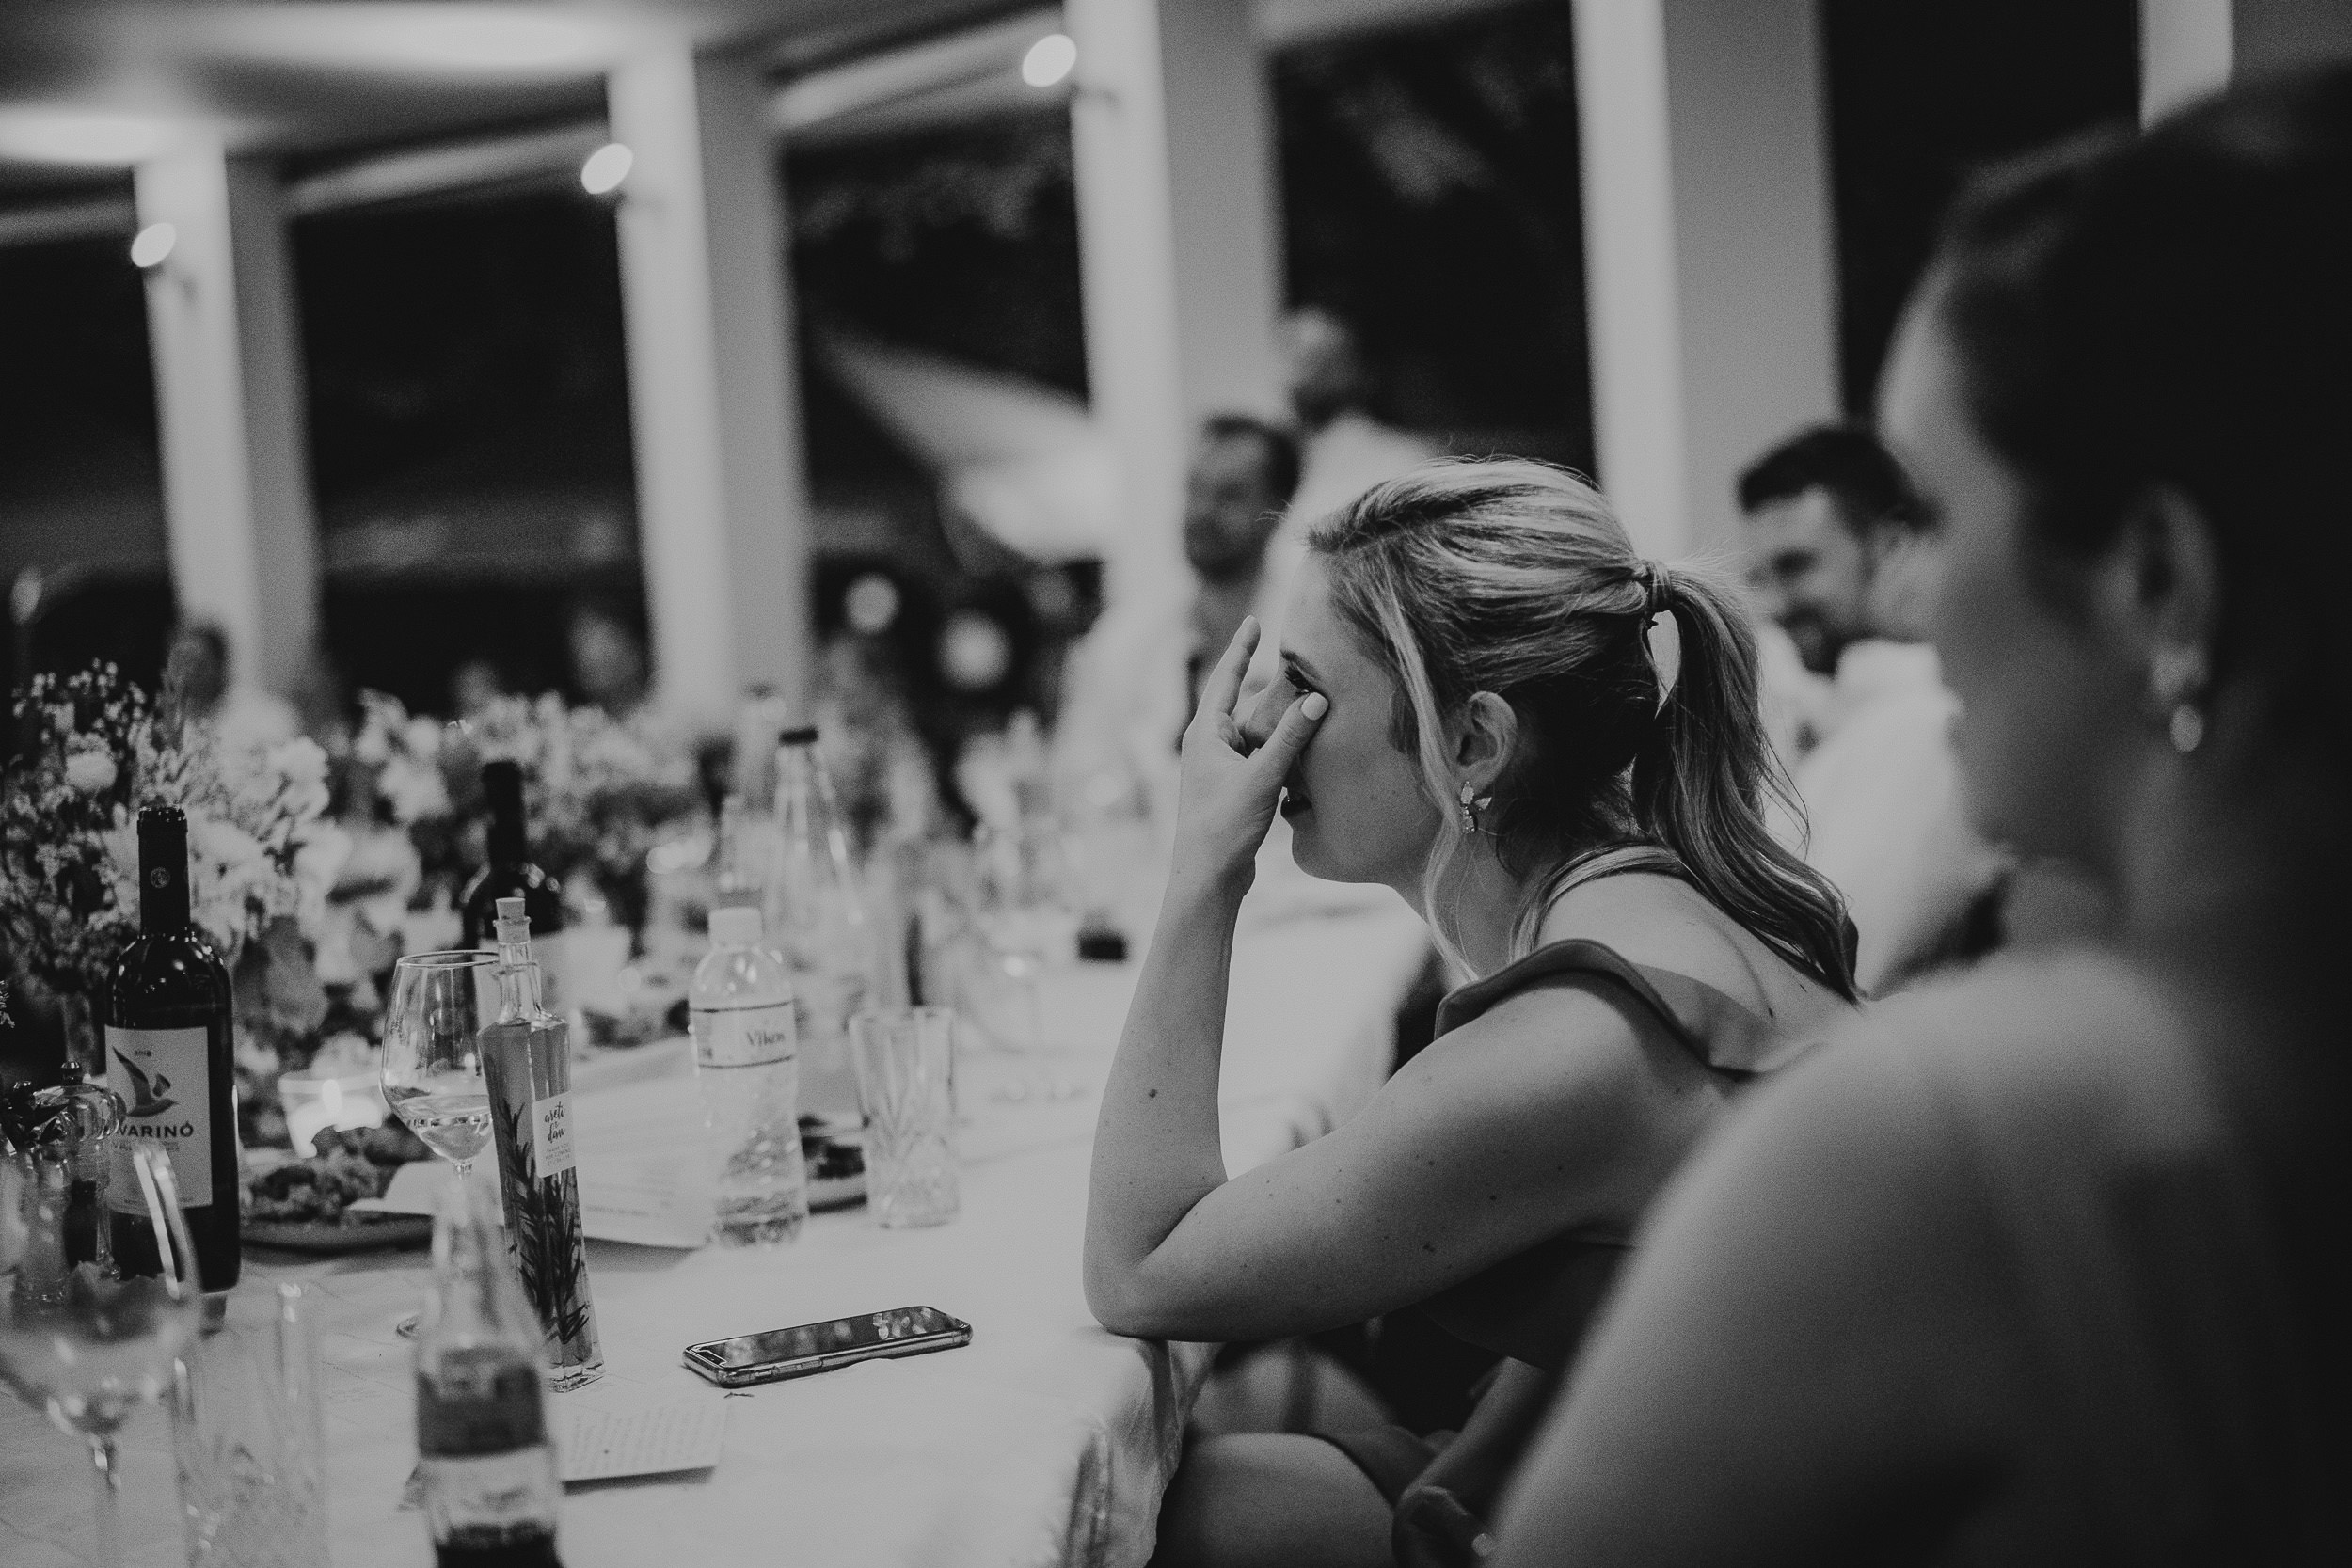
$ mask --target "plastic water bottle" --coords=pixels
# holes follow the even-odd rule
[[[715,1239],[725,1245],[779,1243],[795,1236],[806,1217],[805,1174],[798,1131],[798,1036],[793,988],[784,958],[762,943],[762,916],[756,908],[728,907],[710,911],[711,949],[697,967],[690,995],[690,1026],[713,1177]]]

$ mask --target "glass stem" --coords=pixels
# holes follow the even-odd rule
[[[100,1568],[121,1568],[119,1512],[119,1481],[117,1447],[111,1433],[87,1434],[97,1489],[94,1517],[95,1538],[95,1560]]]

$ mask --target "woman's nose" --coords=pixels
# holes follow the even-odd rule
[[[1291,703],[1303,693],[1286,678],[1278,674],[1261,692],[1255,704],[1241,723],[1245,754],[1252,753],[1269,739]]]

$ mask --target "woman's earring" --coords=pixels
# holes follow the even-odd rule
[[[2194,753],[2201,744],[2206,726],[2201,705],[2210,678],[2203,651],[2193,645],[2158,650],[2152,661],[2149,681],[2151,707],[2166,727],[2174,751],[2185,756]]]
[[[1477,797],[1473,785],[1466,783],[1461,785],[1458,797],[1459,808],[1459,830],[1465,834],[1475,834],[1479,830],[1475,813],[1486,809],[1492,804],[1492,796]]]

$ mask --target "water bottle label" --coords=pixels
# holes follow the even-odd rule
[[[569,1091],[532,1101],[532,1138],[535,1179],[543,1180],[576,1168],[577,1163]]]
[[[161,1150],[167,1158],[183,1208],[202,1208],[214,1203],[208,1030],[203,1026],[160,1029],[107,1026],[108,1087],[123,1101],[127,1117],[114,1139],[107,1206],[119,1212],[145,1215],[146,1206],[132,1160],[133,1151],[142,1148]]]
[[[719,1068],[753,1067],[791,1060],[797,1056],[798,1035],[793,1006],[786,1003],[766,1006],[730,1009],[692,1009],[690,1013],[690,1026],[697,1067]]]

